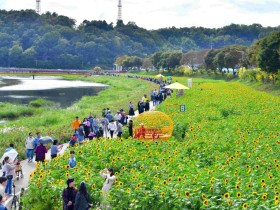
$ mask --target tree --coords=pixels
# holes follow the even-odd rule
[[[161,66],[161,60],[163,52],[157,52],[153,54],[151,58],[152,63],[158,70]]]
[[[196,70],[195,69],[203,66],[204,64],[205,57],[207,54],[209,50],[202,50],[198,51],[190,51],[182,55],[182,59],[180,61],[180,65],[186,65],[190,66],[192,70]]]
[[[239,69],[241,67],[248,67],[248,60],[247,51],[247,47],[235,45],[231,46],[229,46],[222,49],[222,51],[224,54],[224,67],[229,68],[235,69]]]
[[[23,50],[21,46],[17,43],[13,46],[13,47],[9,49],[9,56],[10,66],[15,67],[21,67],[22,65],[22,60]]]
[[[221,72],[225,65],[224,62],[224,57],[225,55],[223,51],[221,49],[216,55],[214,58],[214,59],[213,63],[216,68]]]
[[[207,70],[211,70],[216,72],[217,68],[216,63],[214,61],[216,56],[220,51],[221,50],[213,49],[209,51],[206,55],[204,60],[206,67]]]
[[[149,58],[144,58],[143,61],[142,67],[146,69],[147,69],[153,66],[151,57],[147,57]]]
[[[277,72],[280,68],[280,56],[279,52],[280,42],[280,32],[277,32],[273,34],[272,35],[265,38],[260,41],[260,48],[256,58],[258,66],[263,70],[269,73],[277,73]]]

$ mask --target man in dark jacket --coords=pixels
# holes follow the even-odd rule
[[[74,210],[75,199],[77,192],[76,188],[75,190],[75,185],[74,178],[69,178],[66,183],[67,183],[67,188],[64,189],[62,194],[63,202],[63,210]]]

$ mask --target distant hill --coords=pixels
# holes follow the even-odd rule
[[[100,66],[104,68],[111,68],[115,60],[118,56],[125,55],[144,57],[158,51],[176,51],[187,52],[191,50],[209,49],[210,47],[219,48],[234,44],[249,46],[257,40],[271,34],[272,32],[280,30],[280,26],[276,27],[263,27],[258,24],[248,25],[238,25],[234,24],[216,29],[212,29],[200,27],[180,28],[166,28],[155,30],[147,30],[138,26],[133,22],[124,25],[121,21],[115,26],[111,23],[102,20],[84,21],[80,25],[76,25],[74,20],[68,17],[49,12],[39,15],[33,10],[10,11],[0,10],[0,67],[19,67],[71,69],[87,69],[96,66]]]

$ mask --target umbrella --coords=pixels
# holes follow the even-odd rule
[[[165,88],[174,89],[189,89],[189,88],[177,82],[174,83],[167,86],[165,86]]]
[[[159,74],[154,77],[158,78],[165,77],[161,74]]]
[[[18,155],[18,152],[14,149],[11,150],[5,153],[4,154],[1,159],[0,162],[2,163],[5,157],[8,156],[10,160],[10,161],[14,161]]]
[[[54,139],[53,141],[52,137],[46,136],[45,137],[41,137],[38,142],[42,144],[44,144],[53,143]]]

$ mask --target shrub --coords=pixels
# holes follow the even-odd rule
[[[38,99],[30,101],[29,104],[31,106],[36,108],[49,106],[53,106],[54,104],[54,102],[41,98],[38,98]]]

